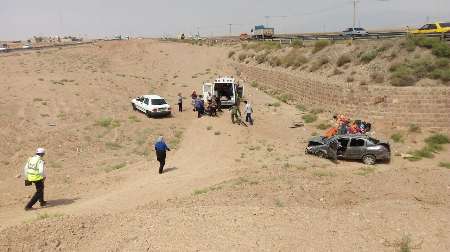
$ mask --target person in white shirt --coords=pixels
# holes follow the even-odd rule
[[[253,111],[252,107],[250,103],[247,102],[249,101],[244,101],[245,105],[244,107],[244,111],[246,115],[246,122],[250,123],[250,125],[253,125],[253,120],[252,115]]]

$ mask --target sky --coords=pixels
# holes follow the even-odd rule
[[[259,24],[267,24],[276,28],[276,33],[292,33],[334,31],[339,31],[352,26],[353,14],[353,0],[197,0],[70,0],[1,0],[0,5],[0,40],[15,40],[31,38],[33,36],[62,36],[69,35],[93,38],[101,38],[120,34],[134,37],[141,36],[146,37],[175,36],[180,33],[191,34],[199,33],[203,36],[212,36],[229,35],[230,23],[233,36],[245,31],[249,33],[252,26]],[[401,28],[408,26],[420,26],[427,21],[450,21],[450,0],[359,0],[357,4],[357,24],[367,29]]]

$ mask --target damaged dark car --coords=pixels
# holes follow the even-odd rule
[[[325,158],[329,158],[330,148],[330,143],[335,141],[339,142],[336,155],[339,159],[352,160],[359,160],[368,165],[372,165],[379,161],[390,161],[390,147],[389,143],[380,141],[369,136],[360,134],[349,134],[347,135],[338,135],[330,138],[320,137],[315,137],[310,140],[306,148],[305,153],[314,155]]]

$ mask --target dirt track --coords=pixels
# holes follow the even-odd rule
[[[391,251],[397,249],[402,238],[409,236],[413,247],[426,251],[450,251],[449,213],[450,201],[450,175],[447,169],[438,167],[439,160],[445,160],[450,153],[447,149],[434,159],[412,163],[395,156],[391,163],[368,168],[357,162],[341,162],[337,165],[303,154],[304,143],[316,129],[312,126],[289,130],[293,121],[301,121],[301,113],[289,105],[266,106],[276,100],[247,85],[247,98],[254,104],[256,122],[254,127],[231,126],[228,110],[218,118],[197,119],[185,99],[186,111],[165,119],[151,119],[132,111],[129,102],[132,97],[145,93],[159,93],[174,105],[178,91],[187,97],[193,89],[200,91],[201,82],[221,74],[234,74],[225,48],[144,41],[112,42],[81,47],[15,54],[0,58],[1,91],[0,118],[2,127],[0,143],[6,150],[0,154],[2,165],[0,187],[2,201],[0,205],[0,249],[25,250],[122,250],[232,250]],[[47,148],[48,177],[46,195],[51,207],[30,212],[21,210],[33,189],[23,187],[21,180],[14,178],[38,144]],[[159,176],[151,145],[158,134],[164,134],[176,149],[168,155],[167,173]],[[103,118],[117,120],[121,126],[102,127],[97,123]],[[405,144],[412,148],[418,147],[424,135],[410,136],[418,141]],[[41,241],[32,243],[36,234],[45,234]],[[322,114],[320,120],[327,120],[330,115]]]

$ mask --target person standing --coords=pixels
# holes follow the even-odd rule
[[[203,108],[204,104],[202,98],[203,98],[201,94],[199,97],[198,96],[195,102],[195,109],[197,112],[198,118],[200,118],[203,114]]]
[[[157,160],[160,164],[159,169],[159,174],[161,174],[163,173],[163,169],[165,165],[166,153],[166,151],[170,151],[170,149],[165,142],[163,136],[159,136],[155,144],[155,148]]]
[[[218,94],[215,98],[216,104],[217,106],[217,110],[220,112],[222,112],[221,105],[221,100],[219,95]]]
[[[338,149],[340,146],[339,142],[335,139],[329,143],[329,145],[327,151],[327,156],[332,162],[337,163],[337,153]]]
[[[198,97],[196,91],[194,90],[191,95],[193,108],[193,111],[196,111],[196,107],[195,104],[196,106],[196,101]]]
[[[246,114],[246,122],[249,122],[251,126],[252,124],[253,126],[253,120],[252,115],[253,111],[252,107],[250,103],[247,102],[249,101],[244,101],[245,105],[244,107],[244,111]]]
[[[239,108],[235,103],[231,108],[230,111],[231,109],[231,119],[233,124],[235,124],[235,120],[239,125],[240,121],[240,118],[241,114]]]
[[[183,108],[182,107],[182,98],[183,100],[181,93],[178,93],[178,98],[177,96],[178,100],[178,109],[179,107],[178,111],[181,112],[182,112]]]
[[[29,158],[26,164],[23,169],[23,176],[25,180],[25,185],[35,184],[36,192],[25,207],[25,211],[31,210],[34,204],[39,201],[41,207],[45,207],[47,203],[44,199],[44,182],[46,178],[45,169],[45,164],[43,159],[42,159],[45,154],[45,148],[38,148],[34,156]]]

